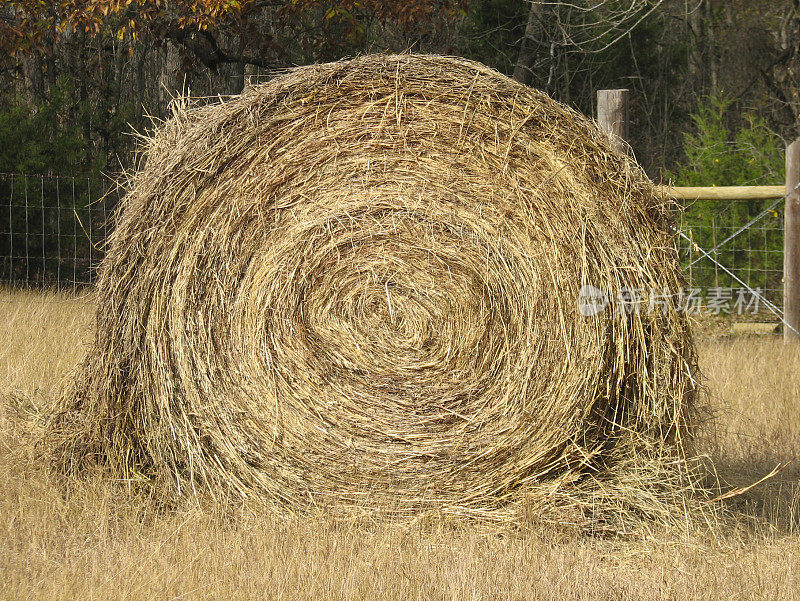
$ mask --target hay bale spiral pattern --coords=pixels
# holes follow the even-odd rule
[[[145,476],[182,495],[201,491],[271,500],[288,507],[376,507],[403,515],[434,507],[491,516],[513,500],[617,473],[631,456],[655,461],[678,452],[694,394],[694,353],[685,317],[673,311],[631,313],[609,309],[591,317],[579,314],[578,293],[585,283],[613,293],[623,288],[676,292],[684,284],[669,234],[670,210],[635,164],[618,154],[592,122],[546,97],[476,63],[454,58],[404,55],[363,57],[350,61],[294,69],[227,101],[177,112],[148,144],[145,163],[125,197],[101,272],[96,340],[60,413],[84,424],[69,444],[70,459],[101,455],[117,471]]]

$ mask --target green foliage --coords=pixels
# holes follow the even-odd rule
[[[668,179],[676,186],[721,186],[779,184],[783,180],[784,160],[783,144],[778,136],[770,130],[764,118],[748,113],[743,114],[738,128],[729,127],[729,110],[734,102],[722,95],[705,98],[691,118],[696,131],[684,134],[684,159],[673,172],[666,173]],[[727,267],[745,274],[748,285],[765,289],[779,289],[782,261],[781,209],[779,205],[757,223],[759,230],[747,229],[712,255]],[[725,201],[700,200],[687,204],[684,216],[684,230],[700,248],[711,249],[733,234],[774,203],[774,200]],[[720,286],[738,288],[739,284],[705,258],[695,264],[692,274],[694,285],[703,288]],[[696,249],[684,257],[687,264],[700,256]]]
[[[675,171],[667,174],[677,185],[691,186],[736,185],[754,185],[781,182],[783,169],[783,150],[780,138],[769,129],[764,119],[756,115],[746,113],[742,116],[743,124],[734,132],[727,124],[727,115],[733,101],[723,96],[711,96],[701,103],[696,114],[690,115],[697,132],[684,134],[684,146],[685,160],[679,164]]]
[[[47,102],[33,108],[20,99],[0,105],[0,172],[73,175],[93,172],[97,167],[90,159],[90,144],[85,138],[79,126],[70,124],[69,112],[74,109],[72,98],[76,95],[68,79],[60,79]]]
[[[5,203],[3,223],[0,227],[0,277],[11,282],[19,281],[31,285],[55,284],[59,274],[80,275],[81,279],[87,279],[92,251],[88,238],[76,230],[75,214],[83,226],[91,228],[89,204],[101,196],[102,186],[98,176],[104,162],[94,157],[104,154],[95,150],[85,134],[91,116],[89,104],[73,101],[76,93],[67,78],[58,81],[47,102],[33,106],[21,99],[0,103],[0,201]],[[122,127],[109,114],[102,125],[106,129]],[[94,231],[101,224],[95,218]],[[37,257],[37,261],[29,262],[28,257]]]

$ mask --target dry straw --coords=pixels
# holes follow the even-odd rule
[[[101,271],[95,340],[51,427],[61,465],[73,471],[98,460],[119,477],[141,479],[169,497],[209,494],[218,499],[254,498],[290,511],[319,508],[409,516],[430,510],[506,521],[528,515],[599,522],[637,514],[661,519],[680,514],[687,482],[685,455],[695,396],[695,353],[686,317],[671,309],[628,313],[613,298],[624,288],[676,292],[685,284],[671,238],[671,208],[636,165],[616,152],[594,123],[542,94],[471,61],[437,56],[367,56],[345,62],[296,68],[224,102],[176,111],[146,147],[146,163],[129,185]],[[611,306],[593,317],[579,313],[578,294],[585,283],[610,292]]]

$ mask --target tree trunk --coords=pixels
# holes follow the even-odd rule
[[[718,87],[718,73],[716,55],[716,42],[715,38],[716,30],[716,25],[714,19],[712,0],[705,0],[705,16],[707,32],[707,56],[710,81],[710,94],[716,94]]]
[[[161,114],[167,114],[167,109],[171,101],[176,97],[185,93],[184,89],[184,83],[181,73],[181,60],[179,48],[171,41],[167,40],[158,80],[159,88],[158,95]]]
[[[43,62],[40,58],[39,53],[31,53],[22,56],[21,60],[24,85],[25,98],[31,108],[38,106],[45,98],[45,90],[43,68]]]
[[[688,65],[690,78],[693,83],[702,85],[702,79],[704,71],[703,58],[704,39],[703,28],[703,7],[699,6],[690,6],[687,0],[686,8],[689,33],[689,40]]]
[[[530,7],[525,32],[521,45],[513,76],[514,79],[526,85],[531,85],[533,81],[533,68],[542,32],[542,25],[541,21],[543,9],[542,5],[536,1],[532,1]]]

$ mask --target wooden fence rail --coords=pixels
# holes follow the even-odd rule
[[[800,264],[800,137],[786,148],[786,174],[785,185],[765,186],[661,187],[664,193],[676,199],[693,200],[740,200],[785,198],[784,238],[783,291],[784,302],[783,329],[785,341],[800,342]],[[614,138],[615,146],[624,152],[627,143],[629,104],[629,90],[598,90],[598,121],[600,126]]]
[[[781,198],[786,195],[786,187],[782,185],[770,186],[723,186],[699,187],[661,186],[660,189],[667,195],[676,199],[691,200],[740,200],[763,199],[774,199]]]

